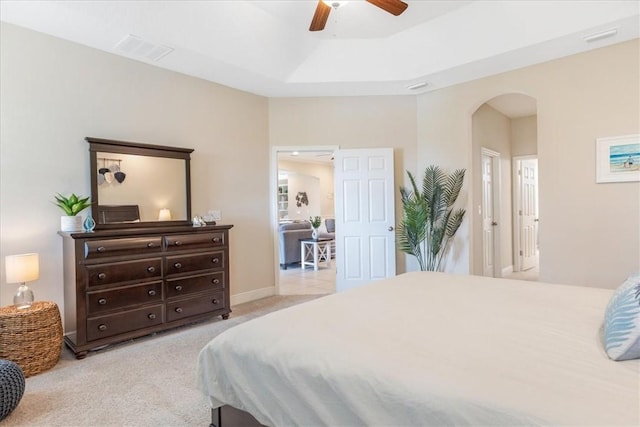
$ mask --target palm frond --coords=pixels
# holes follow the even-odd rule
[[[463,209],[458,209],[452,214],[454,215],[449,217],[446,226],[446,231],[447,237],[452,238],[455,234],[459,228],[462,223],[466,211]]]
[[[462,187],[465,173],[465,169],[456,169],[452,174],[447,177],[445,186],[444,187],[444,194],[447,201],[447,207],[451,207],[456,201],[458,197]]]
[[[462,208],[452,212],[452,206],[458,197],[462,187],[465,173],[465,169],[458,169],[450,175],[445,174],[438,166],[432,165],[425,169],[422,184],[422,191],[418,188],[414,175],[407,171],[411,187],[399,187],[404,210],[403,219],[398,227],[397,234],[398,248],[404,252],[415,256],[418,260],[421,270],[439,270],[450,240],[461,225],[465,212]]]

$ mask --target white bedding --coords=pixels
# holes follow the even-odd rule
[[[213,407],[228,404],[251,413],[263,424],[274,426],[334,426],[381,425],[387,426],[450,425],[562,425],[585,426],[640,425],[640,360],[614,362],[608,359],[602,345],[602,326],[604,311],[612,291],[601,289],[425,272],[409,273],[275,312],[232,328],[212,340],[200,353],[197,370],[198,386],[211,400]]]

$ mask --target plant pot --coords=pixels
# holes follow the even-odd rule
[[[75,216],[61,216],[61,231],[66,232],[77,232],[82,231],[82,224],[83,220],[81,216],[77,215]]]
[[[318,228],[313,228],[312,235],[312,239],[317,240],[318,236]]]

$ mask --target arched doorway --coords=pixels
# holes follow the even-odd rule
[[[490,98],[472,113],[472,183],[473,187],[472,214],[473,229],[472,238],[473,263],[471,270],[473,274],[497,277],[513,277],[514,271],[518,278],[537,280],[538,262],[537,229],[538,222],[537,185],[537,103],[535,99],[524,94],[510,93]],[[519,272],[526,269],[525,275]]]

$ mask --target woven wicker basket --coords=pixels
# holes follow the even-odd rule
[[[17,363],[22,369],[26,378],[51,368],[58,362],[61,352],[63,337],[60,313],[57,305],[52,302],[33,302],[32,307],[18,310],[16,306],[0,307],[0,357]]]

